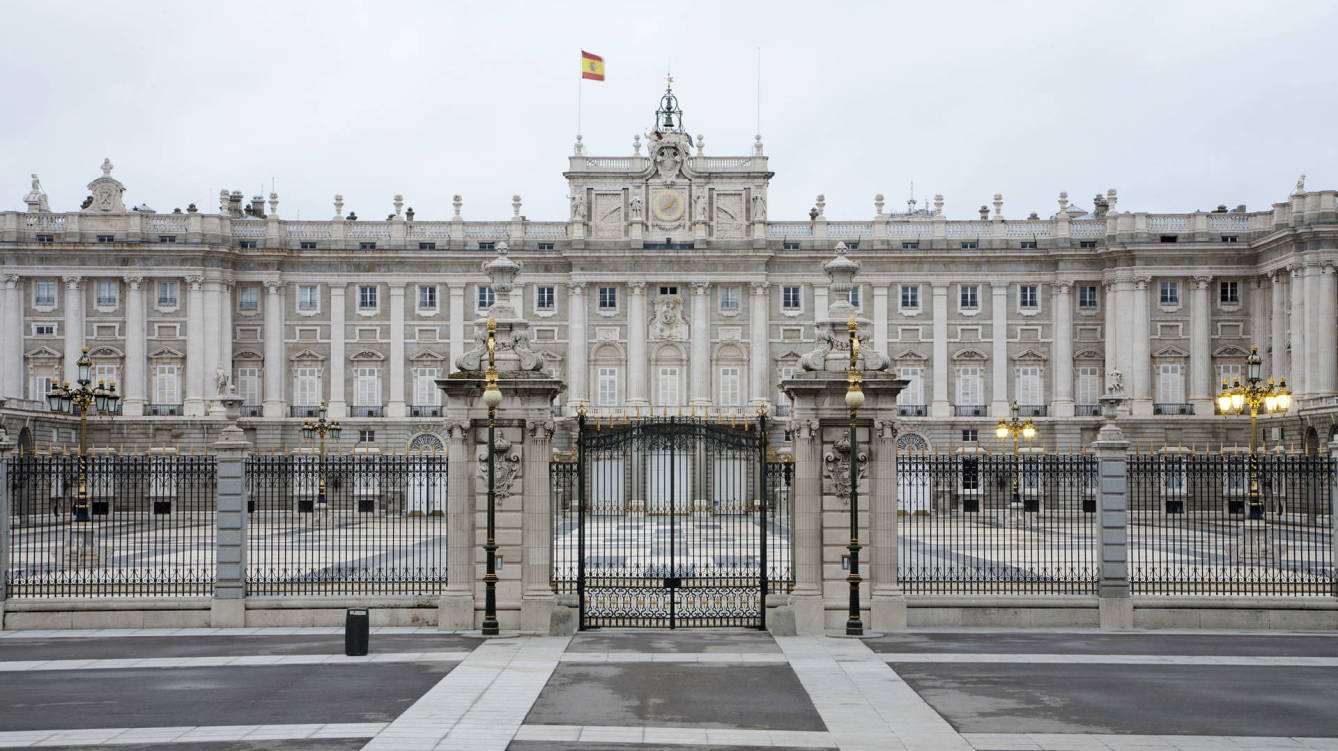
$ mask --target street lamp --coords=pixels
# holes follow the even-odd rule
[[[496,561],[495,508],[496,504],[495,483],[495,419],[496,409],[503,400],[498,384],[498,373],[495,366],[495,348],[496,320],[490,316],[487,321],[487,338],[488,366],[485,377],[484,403],[488,410],[488,452],[487,468],[488,472],[486,530],[485,609],[482,630],[483,635],[498,635],[499,631],[496,609]]]
[[[864,404],[865,398],[861,386],[862,377],[857,368],[860,344],[857,335],[857,319],[851,315],[847,323],[849,337],[850,357],[848,375],[848,389],[844,400],[850,412],[849,436],[850,486],[850,525],[849,562],[849,609],[846,630],[847,636],[860,636],[864,634],[859,605],[859,589],[861,581],[858,565],[860,546],[858,536],[858,514],[857,459],[858,455],[856,421],[857,410]]]
[[[1030,417],[1023,420],[1019,418],[1019,407],[1015,399],[1010,406],[1010,419],[1006,420],[1001,417],[995,429],[996,437],[1000,440],[1006,440],[1010,435],[1013,439],[1013,449],[1014,465],[1012,474],[1011,503],[1016,504],[1020,503],[1019,478],[1017,466],[1018,448],[1018,441],[1019,437],[1029,441],[1034,438],[1037,432],[1036,428]]]
[[[73,521],[77,524],[88,524],[91,520],[87,472],[87,417],[91,406],[97,413],[110,417],[118,411],[120,398],[116,391],[114,381],[109,384],[99,381],[96,387],[91,387],[91,362],[88,356],[88,347],[83,347],[77,365],[77,386],[71,387],[68,381],[53,385],[46,395],[49,410],[54,413],[72,415],[77,411],[80,418],[80,437],[78,459],[78,486],[73,508]]]
[[[1253,345],[1247,361],[1246,384],[1242,384],[1238,377],[1229,387],[1225,379],[1217,399],[1219,411],[1225,416],[1244,414],[1247,408],[1251,424],[1249,460],[1248,519],[1264,519],[1264,512],[1258,480],[1258,457],[1257,416],[1262,405],[1266,414],[1288,411],[1291,395],[1286,387],[1285,378],[1280,378],[1276,386],[1272,379],[1267,380],[1267,385],[1261,385],[1261,360],[1257,353],[1257,346]]]
[[[323,464],[326,451],[326,438],[327,434],[334,440],[338,440],[342,432],[342,428],[339,420],[327,421],[327,411],[326,402],[322,400],[319,406],[316,419],[306,419],[302,426],[303,437],[308,440],[319,436],[319,474],[318,493],[316,503],[316,510],[323,513],[328,510],[326,490],[326,481]]]

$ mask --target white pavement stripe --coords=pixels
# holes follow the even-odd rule
[[[0,732],[0,748],[19,748],[57,746],[100,746],[216,742],[334,738],[360,738],[373,736],[385,727],[385,723],[334,723],[330,724],[301,724],[109,728],[62,730],[14,731]]]
[[[841,751],[971,751],[971,746],[876,654],[859,640],[816,637],[775,637]]]
[[[98,670],[154,668],[253,667],[259,666],[324,665],[418,662],[444,662],[463,661],[471,653],[463,651],[377,653],[355,657],[328,654],[298,655],[196,656],[192,657],[46,660],[0,662],[0,673],[15,672],[77,670]]]
[[[596,726],[523,724],[513,739],[517,741],[542,741],[572,743],[588,742],[621,743],[636,743],[660,745],[722,745],[752,747],[786,747],[828,749],[837,747],[831,733],[823,731],[783,731],[744,729],[721,729],[677,727],[633,726]]]
[[[1049,733],[968,733],[962,735],[978,751],[1256,751],[1264,749],[1271,751],[1338,751],[1338,738],[1242,736],[1074,734]]]
[[[1267,667],[1338,667],[1338,658],[1301,656],[1215,656],[1179,655],[1065,654],[932,653],[881,653],[880,657],[890,663],[1008,663],[1164,665]]]
[[[342,627],[263,627],[241,628],[202,628],[91,629],[49,629],[6,631],[0,632],[0,641],[9,640],[67,638],[165,637],[256,636],[288,636],[343,635],[346,630]],[[451,632],[443,632],[434,627],[381,626],[369,628],[370,634],[445,635]]]
[[[786,655],[779,653],[729,653],[725,652],[709,653],[624,652],[599,652],[597,653],[566,653],[561,656],[561,662],[601,663],[656,662],[691,663],[786,663]]]
[[[557,665],[571,637],[529,637],[488,641],[476,648],[467,658],[374,738],[364,749],[375,751],[413,751],[417,749],[442,749],[464,751],[503,751],[511,741]]]

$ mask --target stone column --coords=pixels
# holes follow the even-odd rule
[[[216,375],[220,365],[221,336],[219,314],[221,296],[220,292],[221,282],[214,280],[202,283],[202,294],[203,306],[199,315],[199,331],[203,331],[203,338],[201,398],[205,400],[207,411],[214,411],[208,406],[213,404],[218,391],[216,384]],[[187,321],[196,321],[193,304]]]
[[[569,413],[574,414],[580,404],[589,402],[586,386],[588,369],[587,356],[586,304],[587,300],[584,294],[586,281],[568,283],[568,338],[567,379],[569,386],[567,405]]]
[[[1275,379],[1281,377],[1289,379],[1289,386],[1294,386],[1290,381],[1290,373],[1288,366],[1286,289],[1287,277],[1285,271],[1279,270],[1269,275],[1271,295],[1270,371]]]
[[[84,330],[83,295],[80,276],[66,276],[62,279],[65,285],[64,314],[64,338],[63,379],[74,385],[77,379],[77,362],[80,358],[84,339]]]
[[[219,359],[220,367],[226,371],[229,379],[229,383],[233,383],[233,311],[235,304],[234,294],[235,286],[232,281],[225,281],[221,283],[219,316],[220,320],[220,334]]]
[[[898,486],[895,424],[889,419],[874,420],[869,440],[872,450],[870,492],[870,540],[871,556],[869,573],[872,587],[870,608],[871,614],[870,626],[874,630],[904,630],[907,626],[906,598],[898,583]]]
[[[390,292],[391,318],[390,349],[388,373],[389,381],[389,400],[386,413],[387,417],[405,417],[407,413],[405,398],[405,327],[404,323],[405,309],[405,282],[393,282],[389,284]],[[340,362],[339,367],[344,367]]]
[[[888,351],[889,328],[888,323],[888,296],[889,290],[887,284],[877,284],[872,287],[873,300],[872,309],[873,331],[873,349],[887,357]]]
[[[1338,313],[1335,309],[1335,268],[1330,262],[1320,266],[1316,276],[1317,284],[1315,323],[1311,330],[1315,333],[1316,365],[1316,382],[1314,391],[1323,395],[1333,395],[1337,386],[1338,370],[1338,320],[1334,320]]]
[[[346,285],[339,283],[330,285],[330,367],[328,413],[329,419],[342,419],[347,417],[346,362]]]
[[[1192,278],[1190,336],[1190,367],[1188,397],[1196,415],[1213,415],[1213,402],[1216,392],[1211,360],[1210,295],[1211,276],[1196,276]]]
[[[690,341],[691,405],[704,407],[711,404],[710,361],[709,282],[693,282],[692,313],[690,324]]]
[[[1134,289],[1132,296],[1131,340],[1133,345],[1129,357],[1133,371],[1132,375],[1134,400],[1132,414],[1136,416],[1151,416],[1153,412],[1151,393],[1151,361],[1149,323],[1149,309],[1148,290],[1150,279],[1146,277],[1140,277],[1134,281]]]
[[[1325,275],[1323,267],[1317,263],[1308,263],[1305,267],[1306,335],[1306,376],[1307,392],[1314,397],[1332,394],[1333,371],[1325,372],[1324,367],[1326,352],[1332,360],[1334,342],[1334,326],[1333,289],[1324,283],[1332,281],[1332,277]]]
[[[251,447],[235,423],[231,423],[221,432],[220,439],[209,446],[216,458],[216,490],[217,494],[215,583],[211,607],[210,627],[245,627],[246,542],[248,517],[247,508],[248,495],[245,473],[246,456]],[[234,396],[228,399],[240,405],[241,398]]]
[[[795,582],[790,602],[796,614],[797,629],[801,633],[822,634],[825,630],[822,584],[822,443],[817,421],[812,419],[793,422],[795,473],[793,493],[794,515],[794,530],[792,542]]]
[[[470,348],[469,343],[465,341],[464,331],[465,317],[465,287],[461,285],[450,285],[448,290],[449,296],[448,328],[449,344],[449,360],[447,366],[448,375],[456,360]]]
[[[750,314],[751,335],[750,367],[751,393],[750,403],[754,406],[770,402],[772,393],[770,379],[773,374],[769,355],[768,282],[751,282],[752,294],[752,306]]]
[[[1073,327],[1073,304],[1071,292],[1073,285],[1071,281],[1059,281],[1054,284],[1052,302],[1054,313],[1053,356],[1054,360],[1053,377],[1053,417],[1061,418],[1074,416]]]
[[[646,298],[645,294],[646,282],[642,281],[628,282],[629,295],[628,314],[628,369],[627,400],[628,406],[648,406],[647,398],[647,327]]]
[[[552,454],[552,437],[555,430],[555,423],[549,418],[528,418],[526,422],[522,499],[523,512],[522,527],[523,546],[522,575],[521,631],[547,634],[553,606],[553,594],[551,582],[551,560],[553,537],[553,525],[549,477]]]
[[[992,301],[992,371],[991,416],[1007,418],[1010,413],[1010,396],[1008,392],[1008,369],[1009,361],[1007,347],[1008,336],[1007,325],[1007,303],[1008,283],[996,283],[991,285]]]
[[[475,522],[471,457],[474,453],[474,443],[469,421],[460,419],[467,412],[464,405],[452,404],[458,400],[447,400],[447,408],[456,413],[446,425],[448,438],[447,554],[448,583],[439,601],[438,626],[439,630],[466,630],[475,628],[474,611],[474,585],[479,575],[474,566],[477,543],[474,530]]]
[[[205,415],[204,397],[205,395],[206,363],[205,353],[207,344],[212,341],[216,347],[217,337],[208,338],[205,329],[203,277],[198,275],[185,277],[188,285],[187,308],[187,350],[185,396],[183,416],[196,417]]]
[[[21,399],[24,395],[24,372],[23,333],[24,327],[22,302],[23,292],[19,275],[6,273],[3,277],[4,297],[4,330],[19,334],[3,337],[3,342],[0,346],[0,356],[4,357],[0,365],[0,379],[3,383],[0,395],[9,398]],[[34,395],[35,398],[43,399],[45,395]]]
[[[1098,391],[1105,392],[1109,384],[1113,383],[1113,372],[1117,369],[1123,369],[1119,359],[1118,311],[1117,306],[1118,299],[1117,286],[1114,281],[1104,281],[1102,285],[1104,296],[1101,302],[1103,307],[1104,370],[1105,382]]]
[[[1303,267],[1298,264],[1287,267],[1290,274],[1289,292],[1292,305],[1289,326],[1291,349],[1289,388],[1293,394],[1299,397],[1308,395],[1309,383],[1307,378],[1306,357],[1307,333],[1305,329],[1305,312],[1306,306]]]
[[[1258,276],[1253,279],[1251,298],[1251,309],[1249,339],[1258,345],[1262,368],[1261,373],[1274,374],[1278,372],[1274,366],[1269,341],[1271,330],[1269,323],[1271,312],[1269,299],[1267,295],[1270,285],[1266,277]]]
[[[285,417],[283,380],[285,367],[284,358],[284,304],[281,281],[276,280],[265,280],[266,296],[266,315],[264,323],[264,374],[263,417]]]
[[[948,284],[944,282],[932,282],[933,301],[932,306],[933,321],[932,330],[932,375],[933,383],[930,416],[942,418],[949,417],[951,412],[948,391],[947,318],[947,300]]]
[[[1098,463],[1098,508],[1094,518],[1096,557],[1100,567],[1098,576],[1099,622],[1102,628],[1132,628],[1134,624],[1129,581],[1127,515],[1128,511],[1127,442],[1114,420],[1116,409],[1123,397],[1107,395],[1101,397],[1102,409],[1107,421],[1094,444]]]
[[[143,276],[126,276],[124,280],[126,287],[125,307],[126,311],[125,362],[123,381],[117,388],[123,396],[122,413],[127,416],[142,416],[146,399],[146,352],[147,338]]]

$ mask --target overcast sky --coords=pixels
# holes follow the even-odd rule
[[[552,3],[10,2],[2,10],[7,36],[0,48],[5,92],[0,131],[0,209],[18,209],[36,171],[57,212],[77,209],[104,156],[112,159],[129,203],[216,211],[219,188],[268,193],[274,179],[283,218],[329,218],[333,193],[366,220],[384,218],[398,192],[422,219],[448,219],[452,194],[463,194],[465,219],[506,219],[516,192],[533,220],[565,220],[567,187],[561,175],[576,134],[580,49],[605,57],[607,82],[585,82],[582,127],[588,155],[628,155],[633,135],[648,129],[670,65],[690,133],[705,135],[707,155],[747,154],[758,126],[756,59],[762,53],[761,131],[772,170],[770,218],[804,220],[817,192],[825,194],[829,219],[868,219],[875,193],[885,193],[891,211],[903,207],[913,180],[917,198],[942,192],[950,218],[964,218],[1002,192],[1006,218],[1053,214],[1059,190],[1088,210],[1094,193],[1116,187],[1122,210],[1187,211],[1244,203],[1253,211],[1285,199],[1301,172],[1310,188],[1338,188],[1338,68],[1332,55],[1338,34],[1338,2],[944,2],[787,2]]]

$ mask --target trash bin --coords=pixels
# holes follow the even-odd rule
[[[346,610],[345,633],[345,655],[350,656],[364,656],[368,654],[369,642],[369,614],[367,608],[350,608]]]

